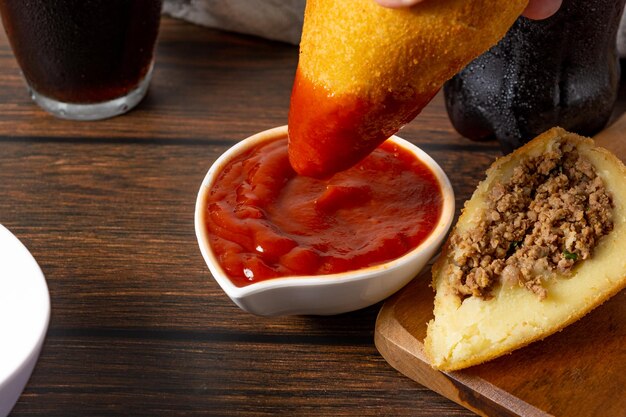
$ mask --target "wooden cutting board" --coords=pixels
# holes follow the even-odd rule
[[[423,351],[423,342],[426,332],[426,324],[432,317],[434,294],[430,286],[431,276],[429,267],[403,289],[385,302],[377,318],[375,333],[375,345],[387,362],[403,374],[480,415],[489,416],[626,417],[626,289],[577,322],[558,333],[493,361],[460,371],[444,373],[432,369]],[[610,127],[596,136],[596,142],[626,161],[626,114]]]

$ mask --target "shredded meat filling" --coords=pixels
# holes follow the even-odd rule
[[[450,266],[449,274],[453,289],[463,298],[470,296],[488,298],[493,287],[498,282],[508,286],[521,285],[534,293],[542,300],[548,295],[542,283],[557,273],[564,276],[571,274],[572,268],[579,262],[590,257],[599,239],[611,231],[613,227],[611,215],[613,206],[612,198],[591,163],[579,154],[572,144],[560,141],[552,150],[539,157],[525,159],[516,167],[510,180],[505,183],[497,183],[492,187],[488,200],[488,208],[478,226],[463,235],[455,234],[451,242],[455,260]]]

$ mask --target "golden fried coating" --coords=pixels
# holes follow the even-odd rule
[[[308,0],[300,49],[300,57],[290,110],[290,153],[292,164],[299,173],[307,175],[326,175],[356,163],[418,114],[444,83],[470,61],[496,43],[525,8],[528,0],[426,0],[411,8],[389,9],[380,6],[372,0]]]

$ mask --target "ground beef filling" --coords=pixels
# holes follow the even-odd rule
[[[520,285],[535,293],[542,300],[547,294],[541,282],[554,277],[555,273],[567,276],[578,262],[590,257],[599,239],[611,231],[613,227],[611,216],[613,205],[611,197],[591,163],[579,155],[574,146],[566,142],[560,142],[550,151],[537,158],[528,158],[520,163],[507,183],[496,183],[490,192],[487,211],[477,227],[462,235],[454,235],[451,242],[454,259],[449,271],[452,287],[461,298],[472,296],[488,298],[494,285],[499,282],[506,286]]]

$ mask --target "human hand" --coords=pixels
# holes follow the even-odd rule
[[[559,8],[561,6],[562,0],[529,0],[529,3],[523,14],[526,17],[533,19],[544,19],[554,14]],[[408,7],[419,3],[424,0],[374,0],[382,6],[394,8]]]

